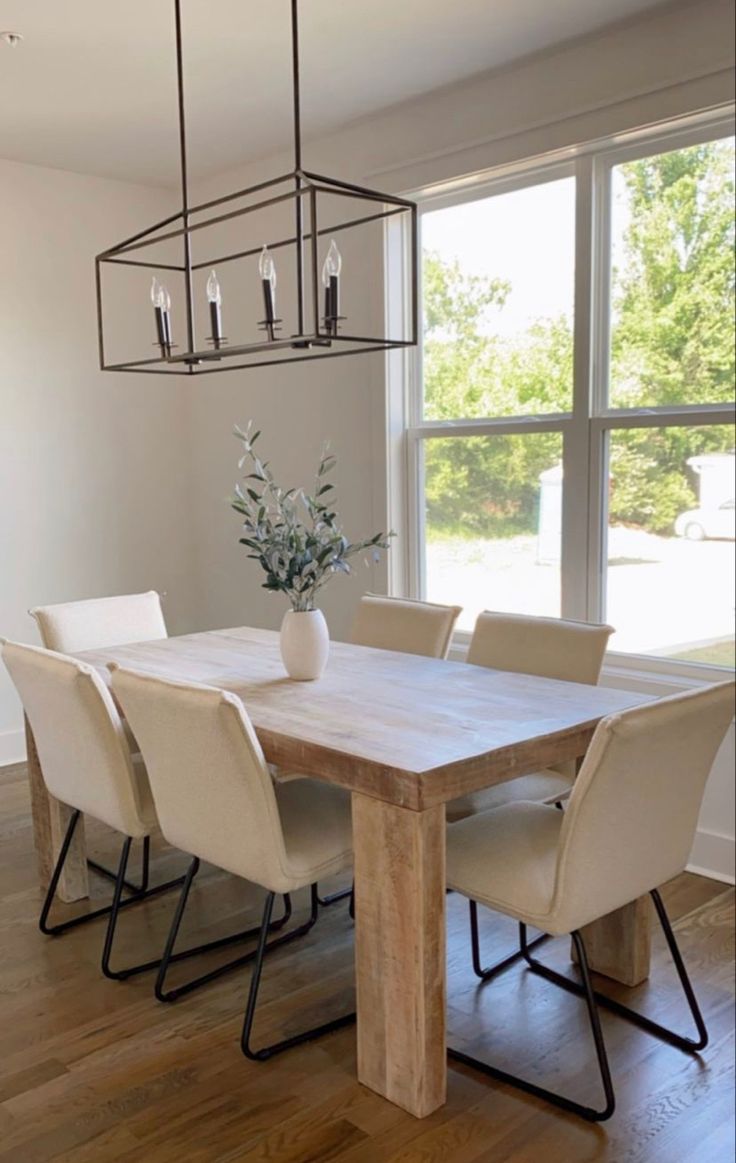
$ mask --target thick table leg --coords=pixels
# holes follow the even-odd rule
[[[26,718],[27,769],[30,788],[34,836],[41,887],[45,890],[49,883],[72,810],[48,794],[44,781],[34,738],[30,725]],[[69,903],[89,896],[83,818],[80,818],[57,890],[61,900]]]
[[[591,968],[627,986],[633,987],[640,984],[648,978],[650,970],[651,938],[651,904],[649,896],[645,896],[582,929]]]
[[[446,1095],[445,968],[445,816],[444,805],[418,813],[358,794],[352,794],[355,860],[358,1081],[420,1119],[444,1105]]]

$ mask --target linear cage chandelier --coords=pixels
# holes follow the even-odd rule
[[[305,170],[302,153],[298,0],[291,0],[294,167],[290,172],[198,205],[189,204],[181,0],[174,0],[182,210],[95,256],[99,354],[101,370],[169,374],[199,374],[415,346],[418,334],[418,273],[417,208],[413,202]],[[392,300],[401,306],[389,324],[383,298],[386,223],[391,220],[401,225],[401,262],[391,262],[392,274],[401,284]]]

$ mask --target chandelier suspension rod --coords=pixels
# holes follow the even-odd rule
[[[179,130],[181,181],[183,236],[185,275],[187,346],[188,351],[193,351],[195,344],[195,334],[191,239],[188,229],[190,220],[185,108],[182,22],[181,13],[181,0],[175,0],[175,26]]]
[[[295,200],[296,235],[297,301],[298,335],[304,335],[305,311],[304,268],[304,238],[303,201],[299,193],[303,187],[302,172],[301,98],[300,87],[300,68],[298,0],[291,0],[292,60],[294,141],[294,167],[297,196]]]
[[[293,84],[293,111],[294,133],[294,156],[295,172],[302,173],[301,108],[300,75],[300,57],[298,11],[298,0],[291,0],[292,18],[292,62]]]

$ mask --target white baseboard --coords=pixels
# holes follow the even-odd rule
[[[26,757],[26,749],[24,731],[12,731],[0,732],[0,767],[25,761]]]
[[[736,882],[734,871],[736,865],[736,841],[733,836],[729,836],[699,829],[696,835],[687,870],[732,885]]]

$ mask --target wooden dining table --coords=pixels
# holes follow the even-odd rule
[[[455,798],[553,764],[583,756],[601,717],[649,701],[643,695],[333,642],[326,672],[318,682],[293,682],[284,674],[277,633],[245,627],[201,633],[78,654],[108,679],[110,662],[170,678],[207,684],[235,693],[243,700],[268,761],[285,772],[300,773],[341,786],[352,794],[355,865],[358,1077],[361,1083],[417,1117],[425,1117],[443,1105],[446,1097],[445,804]],[[649,915],[646,901],[638,901],[589,927],[586,933],[593,967],[630,986],[646,978],[649,966]],[[27,726],[29,775],[41,881],[47,883],[70,811],[47,794],[31,731]],[[79,828],[59,890],[64,900],[80,900],[88,894],[84,830]]]

